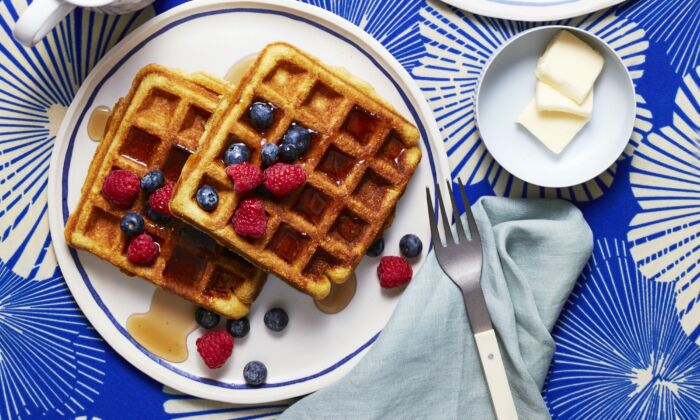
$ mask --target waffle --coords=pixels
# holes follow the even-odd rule
[[[343,71],[328,67],[315,58],[287,44],[275,43],[264,48],[235,91],[224,96],[202,140],[203,147],[189,159],[185,167],[188,177],[178,184],[170,207],[174,214],[206,232],[262,269],[273,273],[298,289],[318,299],[325,297],[330,291],[331,283],[342,283],[349,277],[375,238],[383,229],[421,158],[418,130],[385,102],[366,84],[358,81]],[[307,183],[297,191],[281,200],[261,197],[268,217],[268,227],[264,238],[253,240],[237,235],[230,220],[241,197],[233,192],[233,183],[226,177],[222,155],[230,143],[243,142],[250,148],[251,164],[261,165],[260,149],[265,142],[279,143],[291,123],[298,123],[314,131],[310,148],[298,162],[307,171]],[[247,108],[255,101],[269,102],[276,107],[274,124],[261,134],[248,123]],[[200,209],[193,197],[202,184],[214,185],[222,200],[215,212],[209,213]]]
[[[248,313],[250,306],[264,283],[265,274],[243,259],[219,245],[205,234],[175,219],[164,225],[155,222],[146,216],[147,195],[142,191],[131,208],[124,210],[113,206],[100,194],[104,177],[113,169],[127,169],[141,177],[152,168],[162,168],[167,182],[178,180],[182,168],[192,150],[196,150],[205,125],[223,95],[231,93],[232,87],[223,81],[204,74],[187,75],[156,65],[149,65],[140,71],[135,78],[128,96],[119,100],[108,123],[104,139],[100,144],[90,166],[78,205],[69,218],[65,231],[66,240],[72,246],[86,250],[113,264],[129,275],[138,275],[197,304],[231,318],[239,318]],[[126,258],[127,238],[120,230],[119,222],[126,211],[139,212],[147,223],[145,229],[160,245],[160,254],[152,265],[140,266],[130,263]]]

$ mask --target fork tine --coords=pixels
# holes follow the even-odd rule
[[[453,215],[455,221],[458,238],[460,243],[468,240],[463,226],[457,205],[453,189],[452,188],[451,181],[447,180],[446,182],[452,205]]]
[[[445,240],[446,246],[454,245],[455,241],[451,231],[450,225],[450,221],[447,216],[443,199],[440,187],[436,184],[436,192],[438,199],[443,226],[445,233]]]
[[[431,196],[430,192],[428,187],[426,187],[426,195],[430,227],[433,245],[436,249],[443,247],[438,228],[435,218],[434,209],[432,205]]]
[[[458,178],[462,199],[464,203],[471,239],[480,241],[480,237],[479,233],[471,208],[467,195],[466,190],[460,178]]]

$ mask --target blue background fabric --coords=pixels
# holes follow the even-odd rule
[[[594,251],[554,329],[556,352],[542,392],[553,418],[700,418],[700,157],[700,2],[696,0],[633,0],[596,13],[556,22],[581,27],[597,34],[613,46],[629,68],[637,90],[637,118],[632,139],[617,163],[596,179],[572,188],[547,189],[529,185],[511,176],[488,155],[474,125],[473,92],[480,69],[499,46],[510,37],[537,24],[486,18],[459,11],[436,1],[307,0],[353,22],[381,42],[409,72],[423,92],[441,129],[454,178],[459,176],[469,185],[470,196],[557,197],[573,201],[582,211],[594,234]],[[99,337],[79,311],[62,278],[51,249],[47,217],[46,186],[49,161],[58,123],[86,74],[109,48],[147,19],[180,3],[176,0],[161,0],[142,12],[120,17],[107,17],[77,10],[32,51],[18,48],[10,36],[12,25],[26,5],[26,0],[4,0],[0,5],[0,382],[0,418],[150,418],[265,418],[283,411],[285,404],[270,404],[255,408],[213,403],[178,394],[149,379],[115,354]]]

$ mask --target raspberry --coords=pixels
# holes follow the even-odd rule
[[[411,280],[413,274],[411,266],[402,258],[397,256],[384,256],[381,259],[377,269],[380,285],[384,288],[391,288],[403,285],[407,283]]]
[[[215,331],[210,331],[196,340],[196,344],[197,350],[206,365],[211,369],[221,368],[231,355],[234,345],[233,337],[224,330],[217,330]]]
[[[253,238],[260,238],[264,236],[267,228],[267,217],[264,211],[261,200],[257,198],[249,198],[241,201],[233,216],[232,221],[235,230],[239,235],[246,236]]]
[[[127,258],[129,262],[140,265],[147,265],[153,262],[158,255],[160,250],[159,246],[148,233],[143,232],[130,241],[127,251]]]
[[[282,163],[276,163],[265,170],[264,175],[264,186],[277,197],[280,198],[289,194],[305,183],[307,174],[305,170],[300,165],[293,165]]]
[[[102,193],[110,203],[119,208],[129,208],[137,197],[140,190],[140,180],[135,174],[127,170],[114,170],[105,177],[102,186]]]
[[[246,162],[228,166],[225,170],[227,175],[231,178],[234,184],[234,190],[238,193],[246,193],[254,189],[263,182],[263,171],[258,167]]]
[[[149,203],[152,210],[160,215],[169,217],[172,216],[169,208],[169,204],[173,194],[174,185],[175,184],[171,182],[153,192],[149,198]]]

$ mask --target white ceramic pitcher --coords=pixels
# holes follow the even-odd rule
[[[20,16],[13,29],[13,36],[22,44],[28,47],[35,45],[40,40],[68,14],[76,7],[82,7],[108,14],[124,14],[138,10],[152,3],[155,0],[34,0]]]

